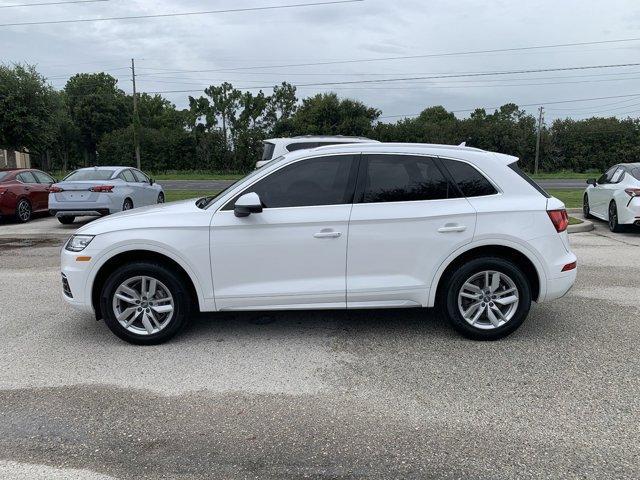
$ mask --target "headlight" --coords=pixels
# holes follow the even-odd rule
[[[75,252],[79,252],[85,249],[90,243],[94,237],[93,235],[74,235],[69,238],[66,244],[65,249],[69,251]]]

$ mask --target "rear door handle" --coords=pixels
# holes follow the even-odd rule
[[[338,238],[341,236],[341,232],[327,231],[322,231],[314,234],[314,238]]]
[[[438,232],[442,233],[457,232],[461,232],[466,231],[467,227],[463,225],[445,225],[445,226],[438,229]]]

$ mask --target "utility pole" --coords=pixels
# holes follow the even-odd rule
[[[536,146],[535,160],[534,173],[538,175],[539,163],[540,145],[543,120],[544,109],[541,105],[539,108],[539,113],[537,133]]]
[[[133,91],[133,131],[136,161],[136,165],[138,169],[141,169],[140,141],[139,137],[139,133],[138,129],[139,125],[138,104],[137,100],[136,85],[135,62],[132,57],[131,62],[132,77]]]

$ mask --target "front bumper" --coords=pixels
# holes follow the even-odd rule
[[[61,294],[64,300],[72,307],[87,313],[94,313],[91,297],[87,292],[88,279],[93,265],[93,261],[77,261],[77,257],[92,257],[92,250],[86,249],[81,252],[71,252],[63,248],[61,254],[61,273],[63,277],[60,283]]]

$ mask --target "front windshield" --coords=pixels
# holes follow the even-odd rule
[[[261,167],[255,170],[246,176],[238,180],[221,191],[214,195],[204,197],[199,199],[196,204],[199,208],[204,209],[208,208],[216,199],[222,196],[232,189],[241,182],[243,182],[253,177],[262,171],[266,167],[278,161],[284,157],[282,156],[277,158],[270,161]]]
[[[73,172],[63,179],[63,181],[90,181],[109,180],[112,176],[116,170],[110,170],[84,169],[82,170],[77,170]]]

